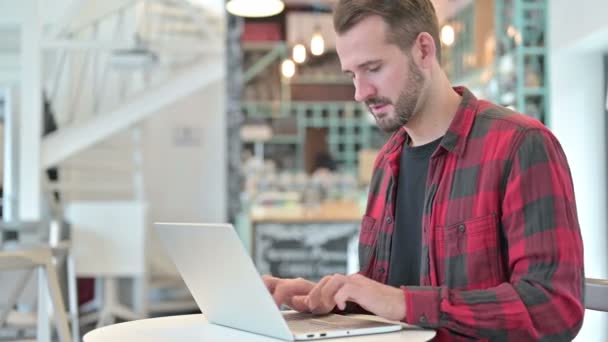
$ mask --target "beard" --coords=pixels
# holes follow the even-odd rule
[[[385,132],[392,133],[396,131],[401,127],[407,124],[411,118],[415,115],[416,108],[421,94],[424,82],[424,76],[421,70],[415,64],[410,57],[408,65],[409,73],[405,83],[394,106],[394,113],[383,113],[382,118],[378,118],[378,116],[374,115],[378,127]],[[375,97],[367,100],[366,104],[371,111],[370,105],[383,105],[392,104],[391,100],[385,97]]]

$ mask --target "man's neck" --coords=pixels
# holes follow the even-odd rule
[[[410,138],[410,142],[411,146],[420,146],[431,142],[445,135],[455,115],[461,101],[461,96],[453,90],[451,85],[446,76],[441,71],[436,82],[430,86],[424,99],[424,103],[421,104],[423,108],[408,122],[405,128]]]

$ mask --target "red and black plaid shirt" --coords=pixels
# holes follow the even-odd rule
[[[448,130],[430,161],[426,187],[422,229],[421,286],[402,287],[405,295],[407,323],[438,329],[437,341],[486,340],[515,341],[570,341],[580,329],[584,312],[583,297],[584,280],[583,249],[569,167],[561,146],[549,130],[536,120],[476,98],[465,88],[457,86],[456,91],[462,95],[462,102]],[[362,274],[386,284],[391,250],[401,152],[408,136],[402,128],[392,136],[377,157],[360,236],[359,256]]]

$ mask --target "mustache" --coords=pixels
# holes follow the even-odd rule
[[[392,102],[388,99],[383,97],[375,97],[367,100],[365,102],[367,106],[380,105],[386,105],[391,103]]]

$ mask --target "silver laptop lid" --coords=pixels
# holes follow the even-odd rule
[[[176,266],[199,307],[207,319],[212,323],[265,335],[286,340],[293,340],[293,336],[270,294],[232,226],[227,224],[161,223],[154,224],[162,243]]]

